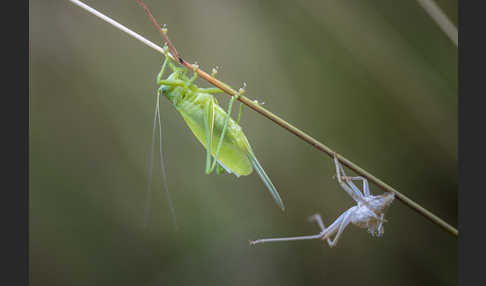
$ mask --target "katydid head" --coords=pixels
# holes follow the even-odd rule
[[[184,71],[180,70],[176,70],[171,73],[165,82],[160,86],[161,94],[167,98],[171,103],[175,105],[179,100],[183,98],[183,97],[186,92],[185,86],[181,86],[180,81],[184,80],[185,74],[184,76]]]

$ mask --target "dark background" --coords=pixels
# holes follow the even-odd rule
[[[319,240],[250,246],[247,240],[265,237],[311,234],[318,232],[316,226],[307,222],[308,216],[319,212],[327,225],[354,204],[333,178],[334,166],[328,157],[248,108],[243,113],[242,125],[259,160],[278,189],[287,207],[285,214],[280,212],[256,174],[238,179],[230,175],[204,175],[205,152],[172,106],[165,100],[161,105],[165,158],[169,187],[175,204],[180,230],[176,232],[172,225],[160,176],[154,176],[151,220],[148,229],[142,229],[149,163],[156,74],[162,61],[161,55],[67,1],[29,1],[30,85],[30,265],[31,285],[86,285],[90,284],[143,285],[300,285],[342,284],[389,285],[457,285],[457,239],[396,200],[389,209],[383,238],[373,238],[364,230],[351,225],[344,232],[337,246],[331,249]],[[247,82],[247,96],[264,103],[265,107],[305,131],[419,203],[451,224],[457,227],[457,49],[419,5],[414,1],[146,1],[158,21],[168,25],[170,37],[186,60],[199,63],[206,72],[216,65],[221,67],[217,77],[236,88]],[[160,45],[161,38],[136,1],[85,1],[90,5]],[[446,14],[457,26],[457,1],[437,1]],[[217,95],[221,104],[227,107],[228,95]],[[382,193],[378,187],[370,185],[372,193]],[[200,79],[200,86],[209,85]]]

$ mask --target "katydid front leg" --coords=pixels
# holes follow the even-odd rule
[[[223,128],[221,134],[219,142],[217,146],[216,151],[214,156],[214,160],[212,165],[210,169],[210,173],[213,171],[216,166],[217,162],[218,155],[223,142],[224,138],[228,125],[231,113],[233,102],[237,99],[239,95],[237,95],[232,97],[229,103],[228,109]]]

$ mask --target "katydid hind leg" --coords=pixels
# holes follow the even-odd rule
[[[207,175],[211,173],[211,154],[213,137],[214,123],[214,103],[211,99],[208,104],[205,108],[204,124],[205,128],[206,142],[206,147],[207,151],[206,156],[206,167],[205,171]]]
[[[226,116],[221,134],[215,153],[213,163],[211,167],[210,172],[212,172],[216,166],[218,161],[218,156],[227,130],[230,117],[233,103],[237,98],[237,96],[233,96],[230,100]]]

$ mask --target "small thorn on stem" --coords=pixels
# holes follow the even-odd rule
[[[214,77],[218,72],[219,67],[217,66],[215,67],[213,67],[212,70],[211,76],[213,76]]]
[[[253,100],[254,103],[258,105],[264,105],[264,102],[259,102],[259,101],[255,99],[256,100]]]
[[[238,91],[238,95],[239,95],[243,94],[246,90],[245,89],[247,85],[246,82],[243,82],[243,87],[241,87]]]
[[[168,30],[166,23],[165,25],[164,23],[161,29],[164,34],[167,34]]]

